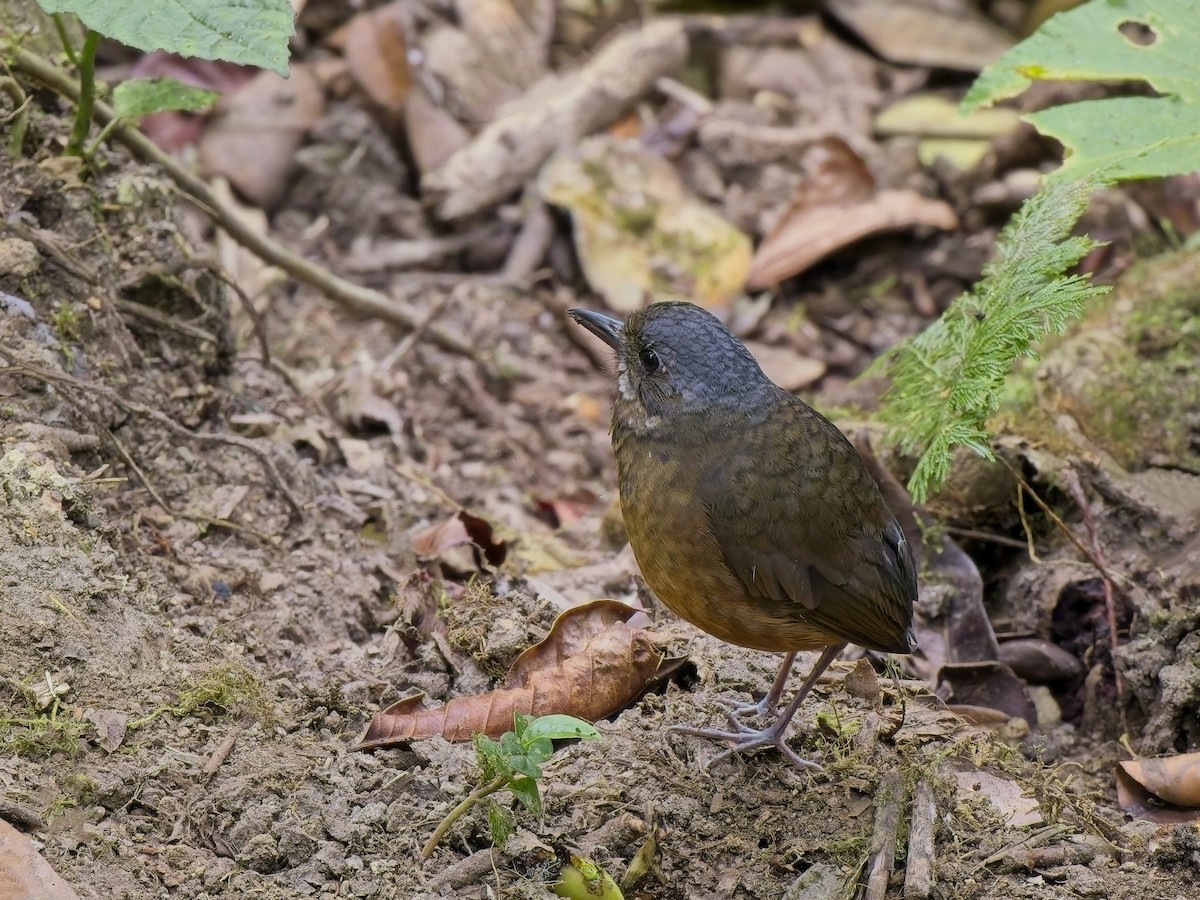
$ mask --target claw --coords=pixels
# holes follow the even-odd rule
[[[672,726],[669,730],[676,733],[730,743],[730,748],[719,754],[708,763],[709,767],[735,754],[746,753],[763,747],[774,746],[794,766],[802,771],[821,770],[819,764],[801,757],[792,750],[785,741],[786,723],[777,722],[763,729],[753,729],[734,721],[735,730],[725,731],[720,729],[698,728],[683,726]]]
[[[776,747],[791,764],[802,771],[820,769],[820,765],[800,757],[784,741],[789,722],[821,674],[846,645],[842,644],[826,647],[801,687],[788,705],[770,725],[761,729],[752,729],[737,718],[745,710],[761,715],[769,711],[777,700],[795,655],[789,652],[770,692],[757,704],[741,704],[725,702],[732,731],[672,725],[669,730],[676,733],[725,742],[731,746],[708,763],[709,767],[735,753],[743,753],[769,746]]]
[[[733,728],[740,731],[744,727],[740,719],[747,718],[765,717],[774,711],[774,704],[769,703],[769,696],[765,696],[758,703],[744,703],[721,698],[717,698],[715,702],[723,708],[726,717]]]

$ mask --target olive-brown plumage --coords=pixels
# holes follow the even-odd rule
[[[770,382],[744,346],[717,318],[691,303],[658,303],[631,315],[625,322],[587,310],[571,310],[573,317],[616,350],[617,387],[611,424],[622,508],[630,542],[647,584],[669,609],[721,640],[756,649],[789,652],[771,693],[754,709],[765,713],[777,700],[796,650],[826,649],[802,690],[771,727],[752,731],[731,715],[735,730],[679,729],[732,742],[734,751],[775,744],[797,765],[807,765],[782,742],[787,722],[822,671],[848,641],[875,650],[905,653],[913,649],[912,608],[917,589],[914,558],[900,528],[852,444],[832,423],[794,396]]]

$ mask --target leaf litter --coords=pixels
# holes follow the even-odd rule
[[[521,848],[581,849],[619,877],[655,829],[658,859],[639,889],[651,895],[777,897],[811,870],[840,893],[871,863],[872,886],[888,881],[869,842],[901,831],[913,795],[912,871],[924,863],[945,896],[1060,896],[1103,880],[1114,897],[1145,897],[1190,875],[1185,832],[1147,833],[1095,800],[1117,752],[1096,737],[1113,735],[1109,634],[1080,634],[1077,618],[1104,628],[1096,580],[1051,560],[1061,579],[1023,582],[1018,554],[986,560],[988,613],[1010,639],[1053,638],[1091,666],[1082,686],[1067,679],[1051,694],[1068,724],[1034,734],[969,728],[916,680],[842,690],[842,667],[818,687],[794,740],[826,763],[826,775],[800,781],[765,754],[709,774],[701,768],[710,749],[674,738],[664,726],[721,716],[710,699],[761,695],[775,660],[702,637],[655,607],[600,530],[614,480],[603,426],[607,385],[561,332],[561,307],[576,302],[567,233],[552,233],[545,256],[555,279],[544,292],[478,279],[501,264],[516,226],[437,258],[457,284],[403,273],[388,286],[437,317],[443,338],[410,341],[391,378],[374,379],[364,415],[339,418],[326,403],[343,389],[338,374],[397,353],[397,340],[376,323],[340,322],[310,287],[263,293],[253,313],[222,297],[217,316],[248,335],[257,313],[276,358],[240,357],[222,372],[213,342],[182,345],[171,321],[115,311],[109,293],[128,273],[172,264],[180,250],[170,209],[129,204],[128,170],[151,186],[155,177],[115,155],[93,184],[103,202],[85,203],[82,182],[54,185],[46,172],[24,167],[4,189],[6,206],[34,216],[100,276],[44,265],[3,288],[30,296],[33,320],[0,319],[5,353],[21,353],[22,373],[45,363],[48,331],[91,373],[119,373],[125,393],[195,429],[220,431],[236,417],[270,452],[305,512],[294,520],[278,490],[224,445],[204,444],[98,394],[95,410],[66,404],[59,382],[5,375],[4,449],[31,454],[0,469],[9,502],[0,549],[7,584],[2,669],[16,673],[15,704],[49,671],[72,690],[0,736],[19,751],[0,762],[6,792],[45,813],[44,854],[74,882],[101,896],[481,895],[501,877],[503,891],[541,897],[554,875]],[[483,822],[464,818],[425,873],[410,863],[432,824],[465,795],[476,776],[465,748],[437,736],[367,755],[350,750],[368,717],[417,689],[447,705],[483,696],[520,651],[546,636],[563,604],[602,592],[651,609],[667,653],[687,652],[695,673],[612,712],[600,740],[567,748],[545,763],[550,789],[542,820],[522,823],[508,850],[492,853]],[[786,56],[845,72],[837,87],[860,96],[855,116],[812,109],[818,130],[788,117],[776,82],[678,119],[682,137],[625,118],[624,133],[662,136],[687,189],[754,238],[802,182],[794,159],[832,131],[857,153],[880,184],[935,194],[930,173],[886,168],[907,155],[877,148],[864,132],[887,92],[921,85],[927,74],[884,67],[811,24],[799,31],[784,23]],[[335,259],[364,231],[381,241],[429,238],[430,228],[404,191],[405,163],[379,150],[383,126],[338,104],[315,126],[295,207],[285,201],[271,225],[290,240]],[[825,369],[825,389],[862,367],[870,351],[919,326],[902,281],[883,277],[905,262],[885,236],[853,263],[836,252],[750,322],[775,345],[804,346]],[[1187,611],[1154,607],[1172,582],[1118,526],[1134,507],[1149,542],[1156,530],[1187,535],[1189,509],[1160,502],[1131,478],[1096,479],[1114,509],[1098,511],[1099,532],[1139,584],[1120,602],[1167,617],[1158,641],[1129,640],[1116,656],[1161,753],[1189,732],[1180,700],[1157,697],[1147,673],[1187,676]],[[455,133],[417,160],[450,217],[486,210],[519,226],[521,209],[475,184],[495,170],[471,165],[495,134],[490,115],[468,117],[416,55],[413,96]],[[664,48],[656,64],[677,73],[683,30],[673,25],[639,32],[588,32],[587,46],[613,40],[604,62],[533,90],[540,68],[506,80],[505,89],[550,103],[599,97],[631,46]],[[971,248],[956,234],[917,233],[931,313],[973,279]],[[520,552],[489,562],[459,513],[466,508],[518,546],[560,540],[589,570],[530,573]],[[470,31],[471,15],[515,25],[502,4],[460,4],[459,19],[424,19],[405,35],[418,52],[431,29]],[[427,548],[455,539],[469,556],[430,578],[417,536],[432,522]],[[514,147],[524,153],[503,189],[527,187],[549,152],[536,140]],[[247,675],[225,703],[186,704],[231,665]],[[540,498],[599,497],[597,507],[547,523]],[[512,37],[549,47],[542,3]],[[518,103],[503,119],[527,137],[545,125]],[[1032,798],[1047,827],[1013,827],[1013,809]],[[744,32],[743,56],[762,54],[762,24]],[[946,652],[987,656],[954,629]],[[121,716],[137,721],[159,712],[116,747]],[[1085,761],[1079,779],[1037,762]],[[457,80],[470,103],[506,102]],[[58,429],[56,440],[9,425],[30,421]],[[653,72],[637,70],[639,96],[655,91]],[[1169,568],[1187,587],[1188,555]],[[121,234],[111,257],[96,233]],[[691,21],[692,33],[733,26]],[[936,822],[923,843],[915,822]],[[1029,543],[1054,544],[1052,527]],[[950,505],[948,519],[979,513]]]

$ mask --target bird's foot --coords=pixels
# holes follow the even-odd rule
[[[746,718],[766,717],[775,711],[776,704],[770,701],[770,696],[765,696],[756,703],[746,703],[721,698],[717,698],[715,702],[722,707],[727,719],[735,730],[741,731],[744,727],[741,719]]]
[[[731,715],[734,730],[728,731],[710,728],[697,728],[686,726],[672,726],[669,730],[675,733],[725,742],[731,745],[729,749],[719,754],[707,763],[709,767],[735,754],[743,754],[763,747],[774,746],[795,767],[802,771],[821,770],[821,765],[802,758],[789,747],[785,740],[787,723],[777,721],[768,727],[760,729],[753,729],[739,722]]]

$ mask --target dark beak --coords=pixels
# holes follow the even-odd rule
[[[577,308],[568,310],[568,315],[578,323],[600,338],[613,349],[619,351],[623,343],[623,335],[624,323],[620,320],[595,311]]]

